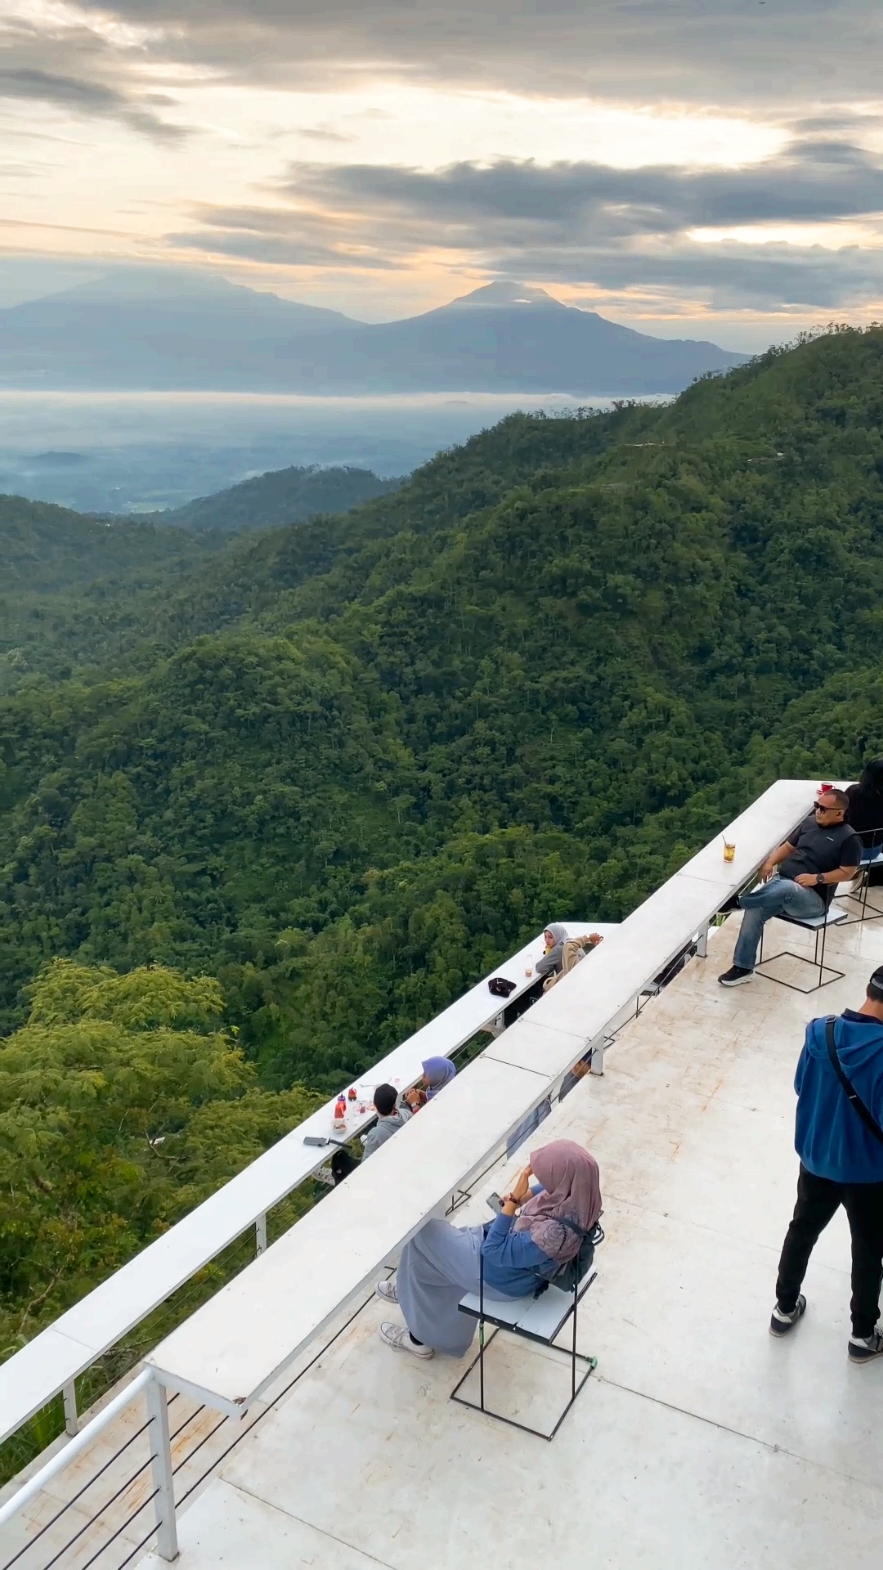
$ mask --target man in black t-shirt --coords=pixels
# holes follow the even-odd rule
[[[832,900],[838,883],[848,881],[855,875],[861,860],[862,846],[857,834],[844,822],[849,803],[845,792],[831,789],[820,796],[812,813],[803,821],[791,840],[779,846],[767,859],[760,870],[762,887],[741,896],[739,903],[745,913],[731,968],[718,978],[721,985],[736,986],[753,979],[757,952],[763,926],[771,917],[782,914],[808,918],[823,915]]]

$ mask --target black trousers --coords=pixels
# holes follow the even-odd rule
[[[868,1338],[876,1326],[880,1310],[880,1291],[883,1274],[883,1183],[839,1184],[813,1175],[801,1165],[798,1180],[797,1201],[781,1254],[776,1290],[778,1306],[788,1314],[794,1310],[812,1250],[819,1236],[842,1204],[847,1214],[852,1240],[851,1310],[853,1335]]]
[[[530,987],[502,1011],[504,1028],[507,1028],[523,1015],[543,994],[545,977],[541,975]]]
[[[345,1149],[339,1148],[331,1158],[331,1170],[335,1186],[339,1185],[346,1177],[360,1165],[360,1161],[355,1158]]]

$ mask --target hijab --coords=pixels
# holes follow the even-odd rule
[[[434,1095],[456,1075],[456,1067],[449,1059],[441,1057],[432,1057],[422,1062],[423,1073],[428,1087],[427,1092],[427,1099],[432,1099]]]
[[[559,1217],[565,1217],[586,1232],[592,1229],[600,1216],[602,1205],[598,1164],[593,1156],[575,1142],[561,1139],[531,1153],[531,1169],[545,1190],[526,1204],[515,1224],[515,1231],[529,1232],[531,1239],[548,1257],[562,1263],[574,1258],[579,1251],[582,1241],[580,1234],[561,1225]]]
[[[567,931],[565,925],[558,923],[550,923],[544,929],[544,934],[549,933],[555,940],[553,947],[564,943],[567,939]]]

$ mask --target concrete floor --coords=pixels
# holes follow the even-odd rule
[[[586,1080],[543,1126],[539,1143],[561,1135],[582,1140],[601,1162],[607,1236],[580,1324],[580,1346],[598,1358],[598,1368],[550,1445],[448,1400],[465,1364],[438,1357],[428,1363],[390,1352],[376,1337],[379,1321],[396,1313],[372,1301],[286,1397],[264,1416],[180,1517],[181,1569],[313,1570],[452,1570],[487,1561],[516,1570],[553,1562],[559,1569],[734,1570],[878,1570],[883,1561],[883,1366],[848,1365],[849,1245],[842,1216],[822,1236],[807,1278],[808,1313],[792,1338],[777,1342],[767,1335],[778,1253],[794,1198],[793,1074],[807,1018],[861,1002],[868,973],[883,960],[883,922],[834,930],[829,940],[831,957],[847,977],[808,998],[763,979],[731,992],[717,987],[716,976],[730,961],[737,917],[713,935],[708,961],[695,960],[617,1039],[603,1079]],[[489,1399],[540,1422],[564,1396],[562,1368],[546,1350],[501,1336],[488,1352]],[[507,1181],[500,1167],[461,1219],[488,1215],[482,1195]],[[803,947],[803,935],[788,928],[789,947]],[[163,1570],[151,1554],[141,1570]]]
[[[727,992],[715,980],[730,959],[738,917],[712,937],[708,961],[696,960],[617,1038],[603,1079],[585,1080],[543,1126],[538,1143],[563,1135],[584,1141],[601,1162],[607,1236],[580,1322],[579,1344],[599,1365],[551,1445],[452,1403],[448,1397],[466,1365],[441,1357],[425,1363],[388,1351],[376,1337],[380,1319],[397,1315],[373,1299],[342,1314],[332,1345],[311,1350],[242,1426],[177,1397],[169,1408],[177,1473],[181,1570],[370,1570],[456,1570],[486,1557],[511,1570],[552,1563],[560,1570],[782,1570],[878,1570],[883,1563],[883,1365],[860,1369],[847,1364],[849,1243],[842,1216],[820,1240],[806,1281],[809,1311],[793,1337],[780,1343],[767,1336],[777,1258],[794,1196],[793,1074],[807,1018],[861,1002],[867,975],[883,958],[883,922],[833,930],[830,956],[847,977],[808,998],[765,980]],[[136,1403],[3,1532],[0,1566],[22,1549],[14,1570],[163,1568],[164,1562],[138,1548],[153,1524],[143,1407]],[[487,1353],[488,1399],[514,1416],[541,1424],[564,1404],[566,1374],[547,1350],[501,1336]],[[487,1218],[484,1194],[503,1188],[519,1157],[491,1172],[457,1219]],[[781,927],[770,935],[804,949],[803,935]]]

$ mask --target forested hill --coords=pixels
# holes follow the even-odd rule
[[[153,961],[214,975],[265,1083],[334,1088],[454,997],[523,936],[557,915],[617,919],[776,774],[854,774],[864,753],[883,752],[883,331],[836,333],[693,386],[675,404],[568,420],[517,416],[428,465],[400,490],[346,516],[241,542],[132,617],[102,681],[32,682],[2,701],[3,770],[0,774],[0,912],[4,926],[2,1001],[6,1029],[24,1016],[24,987],[45,960],[59,954],[124,969]]]
[[[0,691],[8,690],[39,671],[51,677],[67,676],[75,666],[93,673],[103,663],[119,659],[129,645],[138,644],[162,614],[170,593],[191,575],[200,582],[208,556],[228,549],[232,534],[261,531],[351,509],[372,498],[392,493],[402,481],[380,478],[371,471],[343,466],[321,469],[315,466],[272,471],[210,496],[198,498],[180,509],[139,517],[97,517],[13,495],[0,495]]]
[[[51,504],[0,493],[0,593],[51,594],[82,586],[100,577],[110,583],[133,583],[146,569],[181,564],[196,566],[208,552],[222,543],[209,537],[197,542],[176,530],[140,520],[99,519]]]
[[[383,479],[369,470],[347,465],[325,467],[313,466],[285,468],[254,476],[215,494],[197,498],[181,507],[152,515],[153,521],[161,525],[170,524],[199,532],[216,530],[228,533],[272,528],[322,515],[342,513],[376,497],[393,492],[402,482],[399,478]]]

